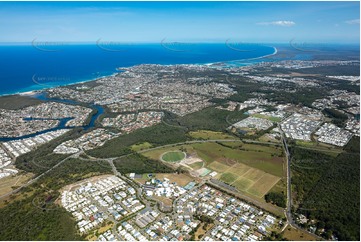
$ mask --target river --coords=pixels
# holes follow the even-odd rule
[[[85,130],[95,127],[95,123],[99,116],[103,114],[104,113],[104,109],[102,106],[94,104],[89,104],[89,107],[97,111],[93,114],[89,123],[83,126],[74,126],[70,127],[66,126],[66,124],[69,120],[73,119],[72,117],[56,119],[52,119],[55,120],[59,120],[60,122],[58,126],[54,128],[47,129],[42,131],[31,134],[18,137],[0,137],[0,142],[3,142],[17,140],[34,137],[40,134],[61,129],[72,129],[77,127],[81,127]],[[80,105],[80,103],[74,100],[51,98],[47,97],[47,96],[46,92],[40,92],[42,93],[37,93],[32,96],[33,97],[38,99],[39,100],[49,102],[57,102],[74,105]],[[25,121],[33,119],[33,120],[36,118],[24,118]],[[39,117],[35,119],[39,120]]]

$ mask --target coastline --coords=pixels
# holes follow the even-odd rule
[[[31,90],[22,91],[18,91],[13,93],[8,93],[0,94],[0,97],[13,96],[19,95],[20,96],[27,96],[31,97],[38,93],[45,92],[46,90],[55,88],[59,87],[63,87],[81,84],[83,83],[87,83],[99,80],[100,79],[112,76],[114,76],[120,72],[122,72],[121,68],[126,68],[121,66],[116,68],[116,72],[114,72],[108,75],[101,76],[96,78],[69,83],[60,85],[56,85],[47,87],[41,87],[41,85],[37,85],[41,88],[35,88]],[[256,60],[266,58],[277,54],[278,51],[276,47],[272,46],[271,46],[274,50],[274,52],[270,54],[253,58],[239,59],[235,60],[231,60],[216,62],[209,63],[209,62],[204,63],[182,64],[159,64],[164,66],[181,65],[202,65],[211,67],[214,65],[218,65],[230,62],[235,62],[252,60]],[[254,63],[245,63],[246,66],[256,64]],[[142,64],[139,64],[128,67],[127,68],[133,67]],[[26,88],[31,88],[32,86],[28,87]]]
[[[277,48],[273,46],[271,46],[274,50],[274,52],[270,54],[258,57],[252,58],[242,59],[226,61],[212,63],[208,63],[209,66],[214,65],[230,62],[236,62],[243,61],[256,60],[265,58],[276,55],[278,52]],[[249,63],[246,65],[251,65],[255,63]]]
[[[112,76],[114,76],[120,72],[114,72],[113,74],[101,76],[94,79],[91,79],[79,81],[74,82],[61,85],[57,85],[36,89],[31,90],[27,91],[20,91],[12,93],[2,94],[0,94],[0,99],[1,97],[12,96],[17,96],[15,95],[24,96],[34,96],[35,94],[43,92],[49,89],[53,89],[53,88],[70,86],[80,84],[87,83],[99,80],[100,79]],[[42,86],[40,85],[39,85],[37,86]]]

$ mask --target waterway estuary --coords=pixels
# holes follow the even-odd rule
[[[71,129],[79,127],[83,128],[85,130],[95,127],[95,123],[99,116],[103,114],[104,113],[104,109],[102,106],[94,104],[89,104],[89,107],[93,109],[96,112],[93,112],[90,120],[86,125],[82,126],[66,126],[66,123],[70,120],[74,118],[75,117],[71,117],[56,119],[52,119],[55,120],[59,120],[60,122],[58,126],[53,128],[48,129],[38,132],[31,134],[18,137],[0,137],[0,142],[4,142],[34,137],[40,134],[41,134],[62,129]],[[50,98],[48,97],[46,92],[41,92],[33,95],[31,96],[39,100],[49,102],[57,102],[74,105],[80,105],[82,104],[78,102],[73,100],[64,99]],[[25,121],[34,120],[36,119],[34,118],[24,118]],[[42,118],[36,118],[38,120]],[[50,120],[48,119],[42,119],[45,120]]]

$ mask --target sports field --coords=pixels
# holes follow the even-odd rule
[[[176,162],[180,161],[185,158],[185,154],[183,152],[177,151],[169,151],[171,152],[167,152],[162,155],[162,160],[163,160],[167,162]]]
[[[211,142],[198,143],[172,147],[162,148],[158,150],[152,150],[143,154],[149,157],[161,157],[163,161],[176,162],[182,159],[184,154],[179,150],[185,150],[187,154],[200,158],[205,162],[198,162],[187,166],[197,172],[201,177],[206,170],[215,171],[219,174],[215,177],[237,188],[238,190],[257,198],[261,199],[284,176],[284,161],[281,147],[271,146],[266,146],[258,144],[250,144],[239,141],[233,141],[231,142],[223,142],[219,143]]]
[[[238,163],[242,163],[246,165],[263,171],[275,176],[282,177],[283,175],[283,160],[282,149],[277,147],[265,146],[253,144],[244,144],[240,142],[241,146],[240,148],[233,148],[235,142],[231,142],[232,146],[226,148],[227,142],[221,143],[225,145],[214,143],[201,143],[192,145],[198,156],[205,161],[208,167],[212,162],[217,161],[227,166],[232,166]]]
[[[235,187],[239,190],[248,193],[257,197],[263,197],[281,178],[268,173],[263,171],[246,165],[241,163],[238,163],[234,165],[226,165],[216,161],[214,161],[207,167],[218,172],[217,178]]]

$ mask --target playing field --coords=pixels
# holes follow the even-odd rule
[[[232,166],[223,164],[219,162],[214,161],[207,167],[218,172],[217,178],[224,182],[234,186],[239,190],[250,194],[257,197],[263,197],[281,178],[257,169],[251,167],[241,163],[238,163]]]
[[[223,173],[226,166],[230,166],[238,163],[242,163],[246,165],[271,174],[279,177],[283,176],[283,162],[282,149],[278,147],[266,146],[259,145],[253,144],[246,144],[239,142],[241,146],[240,148],[234,148],[234,142],[231,142],[231,148],[227,147],[227,142],[224,142],[223,145],[215,143],[201,143],[192,145],[198,156],[199,157],[204,160],[209,168]],[[216,163],[211,165],[214,161],[221,163],[225,166],[222,166]],[[215,166],[217,167],[210,167]]]
[[[180,161],[185,158],[185,154],[183,152],[177,151],[169,151],[171,152],[167,152],[162,155],[162,160],[169,162],[176,162]]]
[[[262,198],[285,175],[283,169],[284,161],[281,147],[245,143],[240,141],[222,142],[222,143],[210,142],[198,143],[172,147],[162,148],[143,153],[149,157],[161,157],[163,161],[174,162],[182,160],[185,154],[179,150],[185,150],[187,154],[197,157],[205,161],[187,165],[201,176],[205,175],[212,171],[216,171],[218,173],[215,178],[223,181],[235,187],[240,191],[258,198]]]
[[[223,173],[220,178],[223,181],[227,183],[231,184],[238,179],[238,175],[233,173],[227,172],[225,173]]]
[[[218,171],[216,172],[220,173],[224,172],[229,169],[229,166],[223,164],[215,161],[216,162],[212,162],[208,167],[213,170]]]
[[[203,167],[203,162],[197,162],[187,165],[189,166],[194,170],[195,170],[199,169]]]

